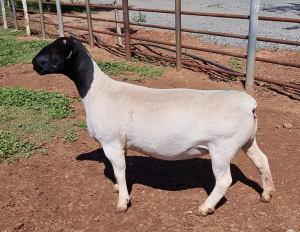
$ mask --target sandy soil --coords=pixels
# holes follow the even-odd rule
[[[0,163],[0,231],[107,231],[111,232],[120,231],[285,231],[289,229],[300,231],[300,182],[299,177],[300,155],[300,95],[299,91],[257,82],[254,91],[250,93],[258,102],[257,114],[259,122],[257,137],[258,144],[268,157],[273,176],[276,193],[271,203],[266,204],[259,202],[259,195],[262,191],[260,175],[254,164],[240,150],[232,161],[231,167],[233,183],[219,204],[214,214],[204,217],[196,216],[197,208],[208,196],[214,186],[214,179],[209,155],[198,159],[170,162],[153,159],[137,152],[129,151],[127,159],[127,178],[131,201],[128,212],[124,214],[114,214],[118,195],[113,190],[114,179],[112,167],[106,158],[99,144],[90,138],[86,130],[76,142],[63,142],[60,138],[56,138],[47,146],[48,155],[37,155],[29,159],[22,159],[11,164]],[[131,81],[135,75],[111,76],[117,80],[155,88],[231,89],[243,91],[243,80],[201,70],[184,68],[181,73],[177,73],[174,67],[168,67],[163,75],[155,79],[147,78],[139,82]],[[75,86],[68,78],[60,75],[40,76],[33,71],[31,64],[0,67],[0,83],[3,87],[18,86],[27,89],[57,91],[70,96],[78,96]],[[256,71],[257,75],[295,83],[300,83],[299,69],[257,62]],[[125,54],[102,48],[96,48],[89,51],[95,59],[104,61],[123,60]],[[299,59],[299,54],[291,51],[269,51],[263,50],[258,52],[258,56],[277,58],[295,62]],[[170,43],[174,38],[167,32],[139,30],[135,34],[159,39],[170,37]],[[230,57],[197,52],[195,54],[228,66]],[[223,46],[201,43],[201,45],[238,52],[245,52],[244,48]],[[184,43],[194,45],[199,43],[199,39],[192,36],[183,35]],[[75,103],[77,117],[84,119],[85,113],[82,103]],[[103,36],[103,40],[110,41],[110,36]],[[292,128],[283,127],[287,123],[291,124]],[[243,66],[240,71],[246,71]]]

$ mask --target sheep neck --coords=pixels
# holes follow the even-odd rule
[[[83,49],[79,49],[79,51],[73,52],[75,53],[71,56],[64,74],[70,78],[75,84],[82,99],[86,96],[89,91],[91,87],[91,85],[94,79],[94,71],[93,60],[83,46]]]

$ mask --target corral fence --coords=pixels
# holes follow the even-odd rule
[[[9,25],[14,26],[16,30],[19,28],[26,28],[29,35],[31,31],[42,33],[44,40],[46,33],[52,36],[64,36],[65,33],[64,28],[69,28],[87,31],[89,35],[89,40],[80,38],[81,41],[89,43],[92,48],[97,45],[124,51],[126,55],[126,61],[130,61],[133,53],[167,61],[171,63],[175,63],[177,71],[181,71],[183,65],[197,67],[203,69],[234,76],[245,77],[245,89],[250,90],[253,86],[254,80],[256,80],[287,87],[295,89],[300,89],[300,85],[288,83],[272,80],[254,75],[255,65],[255,61],[263,62],[287,66],[300,68],[300,64],[296,63],[262,58],[255,56],[256,48],[256,41],[260,41],[284,44],[300,46],[300,41],[295,41],[257,37],[257,25],[259,20],[296,23],[300,23],[300,19],[258,16],[259,4],[259,0],[251,0],[250,15],[221,14],[213,13],[181,11],[181,0],[174,0],[175,4],[175,11],[129,7],[128,0],[122,0],[122,6],[110,5],[112,6],[90,4],[89,0],[85,0],[85,4],[62,3],[58,0],[55,2],[43,1],[10,0],[10,6],[4,6],[4,0],[0,0],[1,2],[4,29]],[[181,28],[181,15],[190,15],[242,19],[249,20],[249,35],[244,35],[215,32],[191,29]],[[246,55],[242,54],[186,45],[181,44],[181,32],[203,34],[243,39],[248,40],[248,49]],[[246,74],[232,70],[220,68],[220,64],[215,67],[211,67],[207,65],[196,64],[182,60],[182,54],[187,55],[181,51],[183,48],[200,51],[247,59],[247,65]],[[129,11],[151,12],[171,14],[175,14],[175,27],[170,27],[129,21]],[[154,40],[156,39],[141,38],[130,35],[130,25],[162,29],[175,31],[176,39],[176,43]],[[143,41],[148,45],[155,46],[159,47],[158,44],[175,47],[176,58],[169,58],[132,49],[131,40]],[[91,8],[95,8],[107,10],[123,11],[123,20],[104,19],[91,17]],[[124,25],[124,31],[122,35],[117,29],[117,33],[93,29],[92,20],[111,22]],[[124,47],[106,43],[100,40],[94,33],[105,34],[123,38],[125,45]],[[62,16],[87,19],[88,29],[78,27],[64,24]],[[47,12],[47,14],[57,14],[58,20],[58,24],[44,20],[43,5],[56,5],[56,9],[57,13]],[[87,16],[62,13],[61,6],[83,7],[86,11]],[[42,29],[29,29],[29,25],[28,12],[35,13],[40,15],[40,20],[30,19],[30,21],[40,23]],[[56,26],[59,30],[59,34],[48,31],[45,31],[45,24]],[[31,10],[27,10],[27,3],[35,3],[39,5],[39,11]],[[25,27],[18,25],[18,20],[25,18]],[[23,8],[15,8],[15,2],[22,2]],[[12,16],[5,14],[5,8],[13,11]],[[17,16],[17,11],[24,12],[24,16]],[[6,18],[12,19],[14,23],[9,23]]]

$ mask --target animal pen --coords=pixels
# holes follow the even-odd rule
[[[27,29],[27,33],[34,32],[42,33],[44,40],[47,33],[49,36],[64,36],[66,32],[73,34],[72,32],[66,31],[63,28],[77,29],[88,32],[89,36],[89,40],[82,38],[78,38],[83,42],[89,43],[92,48],[96,43],[96,45],[119,50],[125,52],[126,56],[126,61],[130,61],[133,53],[166,61],[171,63],[175,63],[177,71],[182,70],[182,65],[194,67],[234,76],[242,77],[246,78],[245,85],[245,90],[250,90],[253,86],[254,80],[261,81],[277,85],[300,90],[300,85],[282,82],[258,76],[254,76],[255,62],[256,61],[300,68],[300,64],[298,63],[256,57],[256,41],[260,41],[300,46],[300,41],[295,41],[285,40],[261,37],[257,37],[257,25],[259,20],[285,22],[296,23],[300,23],[300,19],[290,18],[266,17],[258,16],[259,4],[259,0],[251,0],[250,15],[221,14],[200,12],[181,11],[181,0],[174,0],[175,10],[176,11],[128,7],[128,0],[122,0],[122,6],[110,5],[112,6],[90,4],[89,0],[85,0],[85,4],[61,3],[60,0],[56,0],[56,2],[29,1],[23,0],[11,0],[11,6],[4,7],[4,0],[1,0],[3,21],[4,29],[9,25],[15,27],[15,29],[22,28]],[[181,28],[181,15],[187,15],[213,17],[231,18],[249,20],[249,31],[248,35],[233,34]],[[203,34],[243,39],[248,41],[248,47],[247,54],[242,54],[181,44],[181,32]],[[231,70],[220,65],[210,62],[215,67],[188,62],[182,60],[182,55],[190,55],[182,51],[182,49],[188,49],[205,52],[240,58],[247,59],[247,67],[246,74]],[[152,12],[175,15],[175,27],[169,27],[130,21],[129,18],[129,11]],[[175,31],[176,39],[176,43],[172,43],[164,41],[159,41],[154,39],[142,38],[137,37],[130,34],[131,29],[130,26],[140,26],[168,30]],[[157,47],[171,51],[176,52],[176,58],[169,58],[141,51],[133,50],[132,45],[140,44]],[[104,10],[113,10],[116,12],[119,10],[123,12],[123,20],[104,19],[91,17],[91,8],[96,8]],[[92,20],[97,21],[111,22],[124,25],[124,30],[123,34],[117,31],[117,33],[107,31],[95,30],[92,25]],[[64,24],[62,16],[76,18],[87,19],[88,29]],[[125,47],[119,46],[102,41],[97,36],[97,34],[105,34],[123,38]],[[62,13],[61,6],[83,7],[86,11],[86,16]],[[30,19],[31,22],[40,23],[42,29],[34,28],[29,28],[29,22],[28,13],[40,14],[40,20],[34,19]],[[56,9],[57,13],[49,12],[43,13],[43,5],[56,5]],[[44,14],[53,15],[57,14],[58,20],[58,24],[45,19]],[[39,11],[31,10],[27,10],[27,3],[34,3],[39,5]],[[59,34],[52,31],[45,31],[45,25],[53,25],[59,29]],[[15,2],[22,2],[23,8],[15,8]],[[5,13],[5,8],[13,11],[12,16]],[[18,20],[25,20],[25,26],[19,25]],[[203,61],[209,63],[207,60],[192,55],[192,57]],[[177,49],[171,49],[160,46],[161,45],[174,47]],[[135,41],[142,41],[145,43],[132,43],[133,39]],[[24,12],[24,16],[17,15],[17,12]]]

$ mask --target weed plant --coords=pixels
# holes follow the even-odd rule
[[[51,138],[57,136],[61,137],[65,141],[75,141],[80,134],[76,131],[84,130],[86,127],[86,123],[74,119],[74,107],[70,104],[75,100],[54,92],[49,93],[43,90],[39,91],[25,90],[18,87],[14,87],[5,89],[0,86],[0,162],[10,162],[21,157],[29,157],[35,153],[48,154],[44,148],[46,144],[51,142]]]
[[[231,66],[231,70],[232,69],[239,72],[241,68],[242,62],[238,59],[236,57],[232,57],[231,59],[230,57],[230,61],[229,65]]]
[[[138,15],[133,17],[132,19],[133,21],[138,23],[141,22],[146,22],[146,15],[141,13],[140,10]]]

